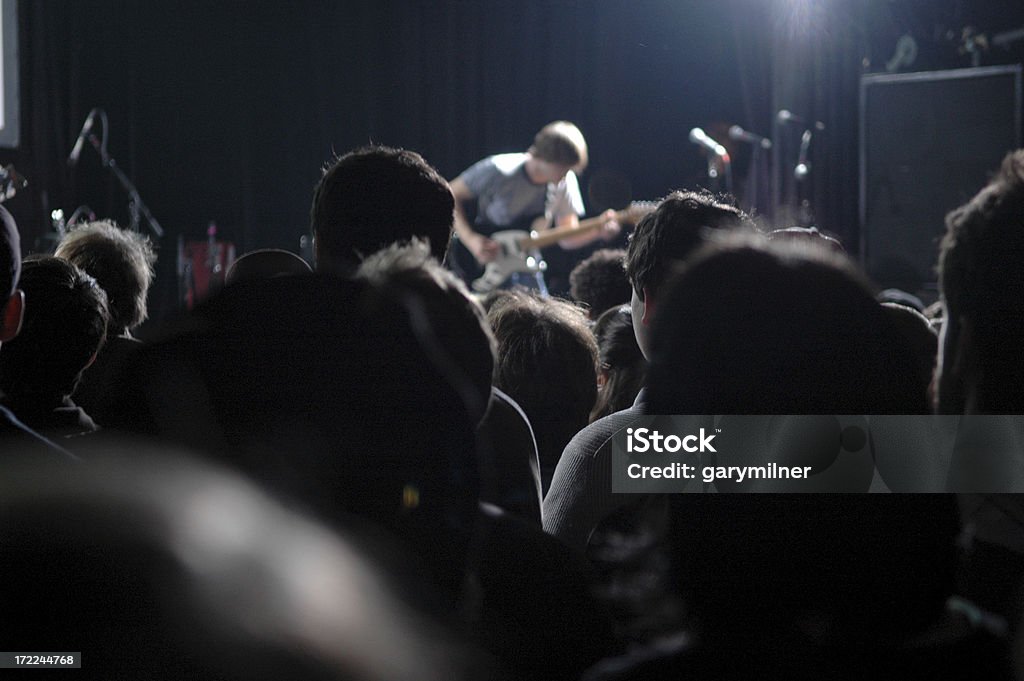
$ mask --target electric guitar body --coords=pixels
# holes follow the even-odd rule
[[[581,221],[578,226],[572,226],[544,229],[544,218],[540,217],[521,226],[521,222],[491,234],[490,238],[499,243],[501,250],[500,255],[482,268],[464,245],[454,240],[450,263],[453,270],[463,278],[475,293],[486,293],[506,285],[515,274],[542,276],[547,267],[541,253],[541,249],[566,239],[601,229],[607,220],[602,215]],[[634,202],[628,208],[616,212],[615,220],[624,224],[635,224],[643,215],[654,210],[656,204],[652,202]]]

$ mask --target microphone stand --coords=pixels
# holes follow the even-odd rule
[[[813,184],[810,180],[812,165],[809,154],[812,135],[814,131],[825,131],[825,125],[820,121],[812,121],[793,114],[788,109],[782,109],[777,113],[773,122],[773,146],[777,152],[773,155],[772,176],[773,218],[779,225],[794,221],[801,226],[812,226],[816,218],[813,206]],[[783,169],[785,155],[783,143],[792,137],[783,133],[790,123],[808,126],[800,137],[797,162],[792,172],[787,174]],[[792,152],[792,144],[785,149]]]
[[[750,162],[750,167],[747,174],[748,179],[746,191],[745,191],[749,213],[753,214],[759,206],[761,187],[760,177],[761,173],[761,153],[763,148],[761,144],[754,144],[751,151]]]
[[[121,169],[115,160],[108,152],[106,147],[107,135],[107,116],[105,110],[99,110],[103,128],[103,138],[101,142],[96,135],[90,132],[87,139],[100,155],[102,165],[108,169],[118,180],[129,196],[129,209],[131,213],[131,219],[130,230],[139,232],[140,218],[145,218],[146,223],[155,237],[160,238],[164,236],[164,231],[143,200],[139,192],[128,176]]]
[[[712,153],[707,155],[707,175],[712,184],[715,191],[719,190],[719,181],[724,174],[726,191],[729,195],[733,193],[733,181],[731,165],[731,160],[728,154],[722,154]],[[716,160],[721,162],[723,172],[719,172]]]
[[[767,186],[770,190],[769,171],[765,166],[762,154],[771,151],[773,147],[771,140],[743,129],[741,126],[735,125],[729,129],[729,135],[731,139],[748,144],[752,147],[749,166],[747,173],[747,182],[744,188],[744,202],[750,214],[771,214],[771,206],[766,204],[763,211],[761,203],[765,203],[763,195],[765,191],[763,186]],[[769,203],[772,197],[768,197]]]
[[[811,164],[809,160],[809,151],[813,132],[808,128],[802,133],[797,163],[794,169],[795,191],[795,196],[797,203],[797,216],[800,226],[805,227],[812,226],[815,221],[815,216],[812,207],[813,188],[809,181],[811,173]]]

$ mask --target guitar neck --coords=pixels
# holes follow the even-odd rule
[[[564,239],[584,234],[601,228],[607,220],[604,216],[597,216],[580,221],[577,226],[566,226],[554,228],[529,238],[523,239],[520,244],[524,250],[547,247]],[[616,212],[615,219],[621,222],[627,221],[631,213],[628,209]]]

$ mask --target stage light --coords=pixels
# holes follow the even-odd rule
[[[777,7],[777,17],[784,34],[792,38],[808,37],[817,34],[824,28],[825,22],[830,3],[826,0],[778,0]]]

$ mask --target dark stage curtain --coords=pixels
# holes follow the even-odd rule
[[[775,221],[782,227],[809,218],[816,225],[841,237],[852,257],[858,257],[860,230],[858,222],[859,145],[859,89],[861,76],[867,73],[884,73],[900,36],[913,36],[919,50],[913,63],[900,68],[899,72],[944,70],[972,66],[970,55],[963,52],[961,36],[964,27],[991,36],[1024,25],[1024,5],[1017,0],[991,0],[973,3],[962,0],[845,0],[788,0],[771,4],[771,46],[773,110],[787,109],[811,121],[823,121],[826,130],[815,131],[810,153],[811,173],[804,194],[810,199],[810,215],[803,215],[795,206],[793,172],[801,134],[807,125],[793,125],[780,131],[777,150],[782,153],[780,197],[783,205],[775,207]],[[980,55],[982,65],[1020,63],[1024,56],[1024,46],[1018,44],[1008,49],[991,48]],[[956,139],[936,143],[957,144]]]
[[[295,249],[308,224],[308,202],[321,167],[334,154],[371,141],[416,149],[451,177],[485,154],[525,149],[537,128],[556,117],[575,120],[589,137],[592,162],[589,175],[625,178],[629,187],[617,198],[657,198],[671,189],[700,183],[703,160],[687,139],[688,130],[706,119],[733,119],[744,114],[732,36],[735,8],[708,8],[706,3],[533,1],[517,2],[237,2],[78,2],[45,0],[21,3],[26,143],[14,156],[32,183],[32,192],[15,207],[28,241],[47,231],[49,210],[88,204],[98,215],[128,222],[127,197],[87,148],[77,168],[69,169],[64,161],[89,109],[102,106],[110,120],[109,151],[130,176],[169,236],[163,241],[162,261],[173,259],[176,235],[201,240],[211,219],[242,250],[271,246]]]
[[[48,229],[50,210],[88,204],[98,215],[128,222],[127,197],[88,148],[77,168],[68,169],[65,159],[89,109],[100,106],[110,114],[109,150],[132,179],[166,231],[160,258],[172,282],[153,307],[173,306],[173,258],[177,236],[201,240],[210,221],[242,251],[263,247],[295,248],[308,225],[309,198],[322,166],[334,154],[371,141],[415,149],[451,178],[486,154],[524,149],[542,124],[561,117],[579,123],[591,146],[591,165],[583,179],[585,196],[594,212],[627,199],[655,199],[674,189],[707,183],[703,153],[687,140],[691,127],[734,123],[768,135],[777,109],[785,107],[826,123],[829,128],[815,140],[813,186],[817,222],[856,243],[856,82],[860,75],[866,19],[891,5],[905,8],[909,3],[859,2],[603,0],[370,0],[273,2],[211,1],[23,0],[19,4],[24,112],[22,149],[0,154],[2,162],[14,161],[31,182],[31,190],[10,202],[29,243]],[[828,7],[815,30],[793,37],[782,17],[795,5]],[[749,150],[740,146],[736,162],[738,192],[743,192]]]

